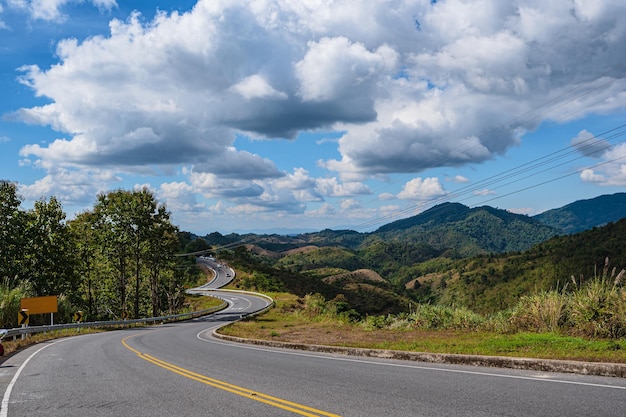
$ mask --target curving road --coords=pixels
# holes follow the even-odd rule
[[[294,351],[228,343],[211,337],[213,330],[249,312],[263,308],[268,300],[253,295],[219,291],[215,293],[229,302],[227,310],[200,319],[140,329],[131,329],[73,337],[31,347],[11,357],[0,366],[0,386],[4,393],[0,416],[110,416],[115,415],[158,416],[354,416],[623,416],[626,408],[626,379],[428,364]]]

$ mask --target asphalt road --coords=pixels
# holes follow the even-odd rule
[[[229,301],[230,307],[226,310],[203,318],[185,322],[72,337],[33,346],[7,359],[0,367],[0,392],[4,392],[0,416],[262,416],[493,416],[623,416],[626,409],[626,379],[419,363],[304,352],[230,343],[213,338],[212,331],[250,311],[258,310],[267,302],[264,298],[220,291],[217,295]]]

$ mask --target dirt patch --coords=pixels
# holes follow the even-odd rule
[[[306,253],[319,250],[319,247],[312,245],[307,245],[309,246],[305,246],[288,250],[287,250],[282,253],[285,255],[291,255],[301,253]]]
[[[297,325],[281,327],[269,323],[259,326],[248,325],[244,322],[220,330],[220,333],[231,335],[245,335],[244,337],[255,339],[262,339],[285,342],[337,346],[366,346],[391,344],[402,340],[408,343],[412,341],[435,340],[443,340],[457,333],[442,331],[426,331],[422,330],[408,331],[375,329],[366,331],[353,325],[345,325],[334,323],[312,323],[308,325]],[[243,330],[240,326],[245,327]]]
[[[335,284],[339,282],[377,282],[384,283],[387,281],[373,270],[367,269],[360,269],[354,271],[330,276],[323,279],[324,282],[330,284]]]

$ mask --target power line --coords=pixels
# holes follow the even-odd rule
[[[356,230],[368,228],[404,214],[413,212],[430,205],[440,204],[476,191],[482,188],[496,184],[501,182],[541,168],[541,170],[497,187],[498,188],[527,179],[540,173],[546,172],[590,155],[605,151],[618,144],[625,142],[623,140],[611,145],[610,140],[626,135],[626,123],[584,140],[575,145],[571,145],[510,169],[486,178],[475,183],[461,188],[453,193],[416,204],[388,215],[369,220],[356,226]],[[585,155],[576,157],[557,164],[548,165],[574,154],[578,154],[585,151],[590,151]],[[606,144],[602,146],[597,146],[600,138],[605,140]]]

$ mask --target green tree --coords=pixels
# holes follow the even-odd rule
[[[22,271],[25,245],[24,239],[25,229],[25,216],[24,211],[20,210],[21,200],[17,192],[17,184],[4,180],[0,180],[0,277],[8,280],[7,285],[11,287],[15,286],[20,280]]]
[[[76,273],[77,262],[71,233],[65,221],[66,216],[62,209],[61,204],[55,197],[51,197],[47,202],[43,199],[35,202],[33,210],[27,213],[26,241],[27,251],[25,264],[27,273],[36,295],[57,295],[64,294],[73,298],[72,293],[77,285],[78,277]]]
[[[173,256],[179,247],[178,228],[170,222],[170,214],[162,204],[157,209],[153,216],[147,235],[147,250],[144,257],[147,268],[149,272],[150,282],[150,294],[152,313],[153,316],[158,316],[160,309],[161,277],[166,283],[165,289],[169,288],[167,283],[173,280],[176,275],[172,273],[176,267],[176,262]],[[168,307],[173,307],[168,302]]]
[[[95,228],[103,252],[110,261],[117,275],[116,290],[118,301],[117,309],[121,313],[126,312],[129,289],[132,297],[133,316],[138,317],[150,307],[153,315],[158,315],[161,291],[159,281],[161,277],[172,275],[167,271],[174,268],[173,257],[179,245],[177,228],[170,223],[170,214],[163,205],[159,205],[149,189],[145,188],[139,191],[130,191],[120,190],[100,195],[94,208]],[[150,279],[148,285],[143,281],[146,276]],[[143,301],[149,298],[149,307]]]
[[[77,273],[82,277],[80,289],[83,299],[83,305],[86,304],[88,316],[93,317],[97,314],[98,308],[100,282],[97,278],[101,263],[97,246],[97,237],[95,227],[96,222],[94,212],[84,212],[77,215],[75,219],[70,221],[68,225],[72,234],[77,260]]]

